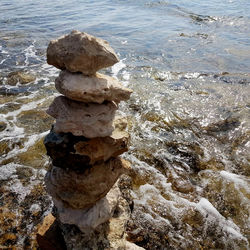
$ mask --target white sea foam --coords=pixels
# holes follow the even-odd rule
[[[249,183],[250,185],[250,180],[248,179],[247,178],[247,177],[231,173],[227,171],[222,171],[221,170],[220,175],[227,180],[231,181],[236,185],[239,187],[243,187],[249,191],[247,192],[250,192],[250,188]]]
[[[41,59],[38,55],[37,57],[37,53],[36,55],[37,51],[35,47],[36,40],[35,40],[30,44],[32,45],[30,45],[25,49],[23,51],[25,55],[25,64],[26,66],[30,65],[30,59],[32,58],[38,60],[40,63]]]
[[[0,178],[1,182],[3,180],[7,180],[13,175],[16,173],[16,168],[12,166],[15,164],[12,163],[10,163],[6,165],[0,167]]]
[[[6,55],[6,57],[0,61],[0,65],[4,63],[10,56],[8,51],[3,49],[3,48],[0,44],[0,54],[5,55]]]
[[[40,205],[36,204],[32,204],[29,210],[30,210],[31,213],[33,213],[41,211],[41,209]]]
[[[18,196],[18,201],[21,202],[23,201],[27,194],[28,195],[31,191],[31,187],[40,183],[40,180],[36,179],[36,175],[34,173],[31,177],[31,179],[29,183],[31,185],[23,185],[18,178],[16,172],[17,168],[22,167],[24,166],[14,163],[10,163],[6,165],[5,165],[0,168],[0,172],[1,180],[8,180],[8,185],[5,185],[5,188],[10,191],[16,193]],[[34,169],[30,168],[31,171],[34,172]]]
[[[202,197],[197,205],[197,207],[207,220],[213,223],[215,222],[220,225],[221,229],[228,233],[234,238],[239,238],[245,240],[247,243],[247,239],[241,234],[240,229],[236,224],[231,221],[224,218],[208,200]]]
[[[128,41],[126,40],[122,41],[121,40],[121,44],[123,44],[123,45],[128,43]]]
[[[118,63],[117,63],[111,67],[111,71],[113,76],[116,77],[117,77],[118,73],[123,69],[126,68],[126,64],[124,62],[125,59],[120,60]]]
[[[24,142],[21,148],[19,147],[14,148],[12,151],[8,152],[8,154],[2,159],[5,160],[9,159],[21,153],[27,152],[28,148],[35,144],[35,143],[49,133],[49,130],[39,134],[35,134],[28,136],[23,133],[17,134],[14,136],[5,137],[4,139],[12,139],[12,138],[17,140],[23,138],[27,138],[26,142]],[[1,164],[1,159],[0,162]]]

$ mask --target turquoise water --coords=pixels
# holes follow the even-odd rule
[[[54,80],[59,71],[46,64],[46,49],[50,40],[76,29],[84,31],[107,40],[119,55],[121,62],[103,72],[117,78],[126,86],[132,88],[134,92],[128,102],[120,104],[121,113],[128,116],[128,129],[131,135],[131,148],[123,157],[131,161],[133,168],[131,190],[134,206],[127,230],[131,241],[147,249],[249,249],[250,159],[250,22],[250,0],[212,0],[208,1],[194,0],[165,1],[129,0],[72,1],[66,0],[45,1],[22,0],[0,0],[0,163],[1,205],[6,204],[5,208],[1,210],[8,219],[9,228],[0,232],[0,248],[6,233],[18,231],[16,240],[4,242],[5,247],[32,245],[32,229],[51,208],[51,202],[45,194],[30,197],[30,189],[43,184],[44,169],[48,164],[41,140],[48,132],[53,121],[45,115],[45,111],[57,93],[54,87]],[[9,84],[10,72],[23,71],[34,76],[35,80],[27,84],[18,84],[14,86]],[[13,224],[9,223],[7,210],[17,215]],[[24,212],[31,210],[37,212],[39,218]],[[1,228],[7,225],[0,220]],[[17,197],[12,202],[11,197]]]

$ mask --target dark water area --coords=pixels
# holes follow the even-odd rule
[[[51,208],[51,199],[44,193],[43,180],[48,161],[42,141],[54,120],[44,113],[57,93],[54,87],[54,80],[59,71],[46,64],[46,49],[50,40],[66,34],[75,29],[106,39],[118,54],[122,61],[103,72],[119,79],[124,85],[132,88],[134,92],[129,102],[120,104],[121,114],[128,116],[128,129],[131,134],[131,149],[123,156],[131,161],[133,168],[131,191],[135,206],[127,229],[129,239],[145,249],[249,249],[250,229],[249,211],[250,185],[249,179],[250,169],[250,32],[250,0],[212,0],[208,1],[194,0],[165,1],[141,0],[134,1],[110,0],[91,1],[69,0],[44,1],[18,0],[10,1],[0,0],[0,203],[0,247],[26,246],[36,246],[33,240],[36,226]]]

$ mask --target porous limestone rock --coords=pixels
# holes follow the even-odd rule
[[[71,73],[67,71],[62,71],[55,81],[55,87],[60,93],[73,100],[84,102],[91,102],[102,103],[106,100],[110,101],[114,101],[118,103],[129,99],[132,92],[133,91],[122,86],[119,81],[112,77],[97,73],[95,76],[84,76],[83,74],[75,73]]]
[[[89,208],[95,204],[99,200],[105,196],[117,180],[121,174],[128,173],[130,167],[130,163],[118,157],[116,158],[112,158],[104,163],[94,165],[90,168],[86,169],[82,172],[77,172],[70,169],[64,169],[53,166],[47,173],[45,179],[46,188],[48,193],[53,197],[60,200],[60,199],[66,204],[74,208]]]
[[[91,249],[114,250],[118,249],[123,250],[143,250],[144,248],[140,247],[133,243],[126,240],[126,227],[127,221],[130,216],[130,210],[126,200],[119,195],[117,206],[116,206],[113,217],[109,219],[109,223],[103,223],[101,224],[93,230],[88,230],[80,231],[79,228],[74,225],[66,224],[61,223],[60,226],[68,249],[80,250],[85,249]]]
[[[84,103],[71,100],[63,96],[57,96],[54,100],[47,111],[48,114],[57,119],[54,128],[56,133],[64,132],[65,133],[71,132],[74,136],[84,136],[88,138],[103,137],[111,135],[114,129],[113,125],[113,121],[115,116],[115,112],[118,107],[114,102],[104,102],[103,104],[91,103]]]
[[[78,169],[82,169],[98,162],[102,162],[107,160],[112,157],[115,157],[119,155],[128,150],[128,145],[129,135],[127,132],[116,129],[113,131],[112,135],[104,137],[98,137],[90,139],[82,136],[74,136],[70,133],[55,133],[53,129],[52,129],[49,134],[45,137],[44,142],[47,152],[47,154],[51,157],[53,165],[59,167],[63,168]]]
[[[117,184],[115,184],[110,190],[107,195],[95,203],[91,208],[81,209],[75,209],[65,205],[62,201],[55,198],[53,199],[59,219],[61,223],[75,225],[83,232],[89,233],[87,232],[94,229],[98,226],[103,223],[109,220],[113,215],[115,209],[117,205],[118,199],[120,195],[120,192]]]
[[[71,72],[81,72],[85,75],[93,75],[100,69],[108,67],[113,65],[119,61],[119,60],[113,49],[110,46],[108,42],[104,40],[90,35],[86,33],[74,30],[69,34],[61,37],[57,39],[50,42],[47,51],[47,63],[52,65],[62,70],[66,69]]]

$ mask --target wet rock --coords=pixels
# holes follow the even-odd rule
[[[1,235],[0,244],[3,245],[15,245],[18,239],[16,234],[12,233],[3,233],[5,234]]]
[[[46,111],[33,109],[34,110],[30,110],[22,111],[17,117],[17,125],[25,128],[25,132],[28,133],[41,133],[46,131],[50,129],[51,125],[54,121],[54,119],[47,114],[46,115]]]
[[[55,217],[50,213],[44,219],[41,226],[38,227],[38,231],[37,234],[36,239],[41,250],[66,250],[66,245],[57,221]]]
[[[0,109],[0,113],[4,114],[8,114],[6,113],[11,112],[17,110],[21,108],[21,104],[17,103],[7,103],[2,107]]]
[[[9,96],[15,96],[21,93],[19,89],[17,88],[11,88],[1,87],[0,90],[0,95]],[[28,93],[28,91],[24,91],[23,93]]]
[[[126,161],[122,159],[118,158],[111,158],[110,160],[104,163],[93,165],[91,168],[87,169],[83,172],[76,172],[70,169],[66,170],[53,166],[51,170],[47,172],[45,179],[45,183],[47,188],[47,192],[53,197],[59,200],[61,199],[65,204],[65,205],[69,205],[74,208],[88,208],[92,206],[99,200],[105,196],[117,180],[121,174],[127,173],[130,168],[130,164]]]
[[[118,103],[122,101],[128,100],[132,92],[133,91],[129,89],[122,86],[119,81],[114,78],[99,73],[91,77],[80,74],[73,74],[67,71],[62,71],[59,76],[56,80],[56,85],[55,83],[56,88],[60,93],[73,100],[84,102],[90,102],[103,103],[105,100],[110,101],[114,101]]]
[[[15,96],[11,96],[11,95],[8,96],[4,95],[6,96],[1,96],[0,100],[0,104],[5,104],[9,102],[15,102],[16,97]],[[0,95],[1,93],[1,87],[0,89]]]
[[[172,188],[177,191],[180,192],[185,193],[189,193],[194,191],[194,187],[191,183],[187,178],[183,178],[179,177],[172,180]]]
[[[40,139],[34,142],[34,144],[32,145],[25,151],[16,155],[14,159],[13,158],[14,161],[24,165],[29,166],[36,168],[40,168],[45,166],[48,160],[46,157],[46,150],[44,145],[43,144],[43,138]]]
[[[15,148],[21,148],[22,146],[22,142],[18,139],[4,139],[0,141],[0,156],[2,156],[9,153],[9,152]]]
[[[119,61],[118,57],[110,46],[107,41],[95,37],[83,32],[76,31],[74,30],[69,34],[61,37],[55,40],[52,40],[49,45],[47,51],[47,63],[52,65],[62,70],[66,69],[71,72],[81,72],[86,75],[93,75],[100,69],[105,68],[111,66]]]
[[[115,128],[111,136],[103,137],[99,137],[90,139],[82,136],[74,136],[70,133],[61,133],[57,134],[52,130],[45,138],[44,143],[47,150],[47,154],[51,157],[53,165],[59,167],[64,168],[77,169],[81,169],[97,162],[102,162],[107,160],[112,157],[115,157],[119,155],[128,150],[128,145],[129,135],[124,131],[122,132]]]
[[[84,136],[88,138],[103,137],[111,135],[114,129],[112,124],[114,119],[115,113],[118,107],[114,102],[104,102],[103,104],[89,103],[83,103],[71,100],[63,96],[60,96],[55,98],[55,99],[46,112],[57,120],[54,126],[54,131],[57,133],[63,132],[66,133],[70,132],[76,136]]]
[[[107,195],[95,203],[91,208],[81,209],[75,209],[64,205],[64,203],[60,200],[53,198],[54,203],[57,209],[57,212],[59,216],[60,221],[65,224],[72,224],[77,226],[81,231],[86,233],[90,230],[94,230],[98,226],[103,223],[107,221],[112,217],[117,204],[120,193],[117,185],[114,185],[107,194]]]
[[[36,171],[34,175],[35,182],[30,181],[24,186],[17,178],[15,168],[20,166],[12,162],[9,166],[9,170],[13,172],[7,177],[5,183],[2,179],[6,177],[3,169],[8,167],[1,165],[0,172],[1,180],[0,193],[1,191],[0,204],[0,249],[37,249],[38,247],[36,239],[37,225],[41,222],[43,215],[51,206],[51,201],[47,194],[45,194],[42,181],[42,175],[40,178]],[[32,210],[31,208],[36,206],[37,208]]]
[[[5,122],[0,122],[0,132],[4,131],[6,129],[7,125]]]
[[[36,77],[32,74],[24,72],[17,71],[19,72],[11,72],[7,77],[6,84],[14,86],[19,83],[21,84],[25,84],[35,81]]]

